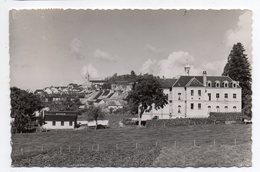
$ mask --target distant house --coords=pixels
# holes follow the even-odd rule
[[[44,111],[43,116],[45,123],[42,127],[46,129],[72,129],[76,127],[77,123],[77,112],[71,111]]]
[[[97,120],[97,124],[100,125],[107,127],[108,127],[109,123],[109,120]],[[88,121],[88,127],[96,127],[96,121]]]
[[[106,82],[107,84],[107,80],[96,80],[92,79],[94,80],[89,80],[89,82],[90,82],[92,87],[94,87],[94,88],[99,90],[100,88],[101,90],[102,84],[103,86]]]
[[[133,87],[133,83],[135,82],[123,81],[116,81],[112,84],[111,85],[111,89],[116,91],[121,90],[127,91],[131,91]]]
[[[121,109],[125,106],[123,106],[123,102],[119,100],[108,100],[106,104],[107,104],[107,109],[110,111],[115,111],[119,109]]]

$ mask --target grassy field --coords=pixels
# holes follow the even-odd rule
[[[223,149],[226,154],[220,154],[214,159],[223,159],[222,155],[236,160],[235,156],[241,157],[240,153],[246,154],[243,161],[240,159],[225,165],[221,160],[216,162],[211,158],[211,162],[204,163],[205,166],[237,166],[243,164],[242,166],[251,166],[247,159],[251,159],[251,125],[245,125],[237,124],[235,125],[205,125],[183,126],[168,128],[121,128],[98,130],[95,131],[87,129],[83,130],[64,131],[52,131],[44,133],[16,134],[12,136],[12,145],[13,149],[12,154],[13,162],[13,166],[123,166],[178,166],[177,159],[175,163],[167,164],[167,158],[162,155],[169,151],[168,155],[174,154],[180,156],[184,155],[188,152],[194,152],[194,156],[209,156],[215,157],[216,153]],[[195,162],[191,160],[185,166],[196,166]],[[184,151],[174,152],[171,147],[177,148]],[[238,147],[246,145],[245,151]],[[196,165],[203,166],[201,162]],[[214,149],[209,147],[214,145]],[[232,154],[234,151],[239,153]],[[211,152],[204,150],[213,150]],[[187,156],[192,158],[192,155]]]

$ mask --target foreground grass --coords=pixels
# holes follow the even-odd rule
[[[153,148],[150,150],[145,149],[131,150],[115,150],[93,151],[84,150],[79,153],[74,151],[70,152],[65,152],[61,153],[57,151],[53,151],[43,152],[39,154],[35,154],[30,156],[17,156],[13,158],[13,166],[20,167],[147,167],[152,166],[155,159],[161,151],[157,148]]]
[[[92,130],[54,131],[43,133],[21,134],[16,134],[12,136],[12,165],[17,166],[149,166],[156,165],[163,166],[161,163],[156,164],[152,163],[159,154],[160,149],[164,150],[171,147],[176,144],[177,147],[181,146],[186,148],[179,152],[180,155],[185,154],[185,150],[194,146],[194,139],[197,148],[202,148],[197,152],[203,155],[207,146],[213,145],[215,139],[215,146],[225,145],[233,148],[229,150],[232,152],[234,148],[238,150],[234,145],[239,145],[248,144],[250,148],[245,150],[251,150],[251,129],[251,125],[206,125],[182,126],[167,128],[123,128],[99,130],[96,131]],[[213,157],[215,152],[207,155]],[[220,166],[226,166],[222,163],[219,163]],[[235,162],[233,166],[240,165]],[[251,162],[251,155],[248,160]],[[176,154],[176,152],[172,152],[171,154]],[[52,163],[46,163],[44,162],[54,162]],[[142,161],[143,158],[146,162]],[[177,165],[173,163],[173,166]]]
[[[174,148],[176,147],[165,147],[162,149],[160,154],[154,162],[152,166],[167,167],[230,167],[234,166],[239,167],[247,167],[252,166],[251,159],[251,144],[242,144],[240,145],[220,145],[216,146],[212,145],[206,146],[182,147]]]

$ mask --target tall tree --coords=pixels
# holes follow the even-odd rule
[[[96,122],[96,126],[95,129],[97,129],[98,123],[98,121],[97,123],[98,119],[104,119],[105,116],[101,108],[99,107],[97,107],[93,105],[91,106],[90,106],[86,109],[83,111],[87,113],[87,116],[88,120],[94,120]]]
[[[240,87],[241,85],[242,91],[242,107],[245,114],[246,115],[250,117],[252,116],[251,108],[252,106],[252,91],[251,87],[252,83],[251,68],[251,66],[248,60],[247,55],[243,52],[245,52],[245,50],[243,46],[240,42],[236,44],[235,44],[232,49],[230,53],[222,75],[224,76],[228,76],[234,80],[239,82]]]
[[[12,87],[11,90],[11,96],[10,94],[11,100],[11,117],[15,119],[14,120],[12,124],[13,129],[20,133],[21,132],[25,132],[33,127],[36,120],[34,113],[34,112],[43,108],[42,102],[41,102],[40,98],[32,93],[28,92],[29,91],[22,90],[16,87]]]
[[[138,110],[139,111],[138,118],[138,124],[140,127],[141,123],[141,119],[144,112],[148,112],[152,110],[153,107],[156,111],[157,110],[164,107],[167,103],[167,96],[164,94],[159,82],[157,78],[152,75],[145,74],[145,75],[137,77],[137,81],[134,85],[132,90],[131,90],[126,98],[127,102],[131,104],[133,107],[133,105],[139,107]]]

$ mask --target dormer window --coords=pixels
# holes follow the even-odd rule
[[[221,82],[217,81],[216,80],[215,85],[218,89],[220,87],[220,83]]]
[[[228,86],[228,81],[224,81],[224,88],[227,88]]]
[[[212,85],[211,81],[207,81],[207,86],[209,87],[213,86]]]
[[[236,88],[237,87],[237,83],[235,82],[232,83],[233,88]]]

